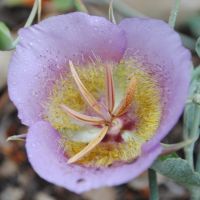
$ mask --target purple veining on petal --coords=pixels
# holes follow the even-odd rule
[[[47,19],[38,24],[25,29],[21,29],[19,33],[20,41],[14,54],[9,69],[8,84],[10,97],[18,109],[19,113],[19,118],[27,125],[31,125],[37,121],[42,119],[43,111],[42,105],[47,97],[55,81],[62,73],[68,69],[68,63],[70,59],[75,63],[79,63],[86,62],[91,60],[100,59],[104,62],[108,61],[117,62],[120,60],[124,52],[125,46],[125,42],[124,33],[115,25],[101,17],[92,16],[82,13],[73,13],[71,14],[58,16]]]

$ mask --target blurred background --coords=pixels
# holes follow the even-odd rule
[[[26,133],[27,128],[21,124],[17,116],[17,111],[15,107],[9,99],[6,83],[8,66],[12,51],[0,51],[0,200],[103,200],[149,200],[149,194],[147,174],[145,173],[138,178],[131,182],[117,187],[103,188],[85,193],[81,195],[77,195],[64,189],[48,183],[37,176],[31,167],[27,160],[26,154],[23,141],[13,142],[7,142],[6,138],[12,135]],[[147,16],[160,19],[167,21],[169,17],[171,8],[175,0],[115,0],[113,5],[114,9],[114,13],[118,22],[125,17]],[[180,34],[184,45],[192,51],[193,55],[193,60],[194,66],[199,65],[200,61],[194,52],[196,39],[200,34],[200,0],[182,0],[180,10],[175,28]],[[87,9],[90,14],[108,17],[109,0],[78,0],[42,0],[42,19],[55,15]],[[17,36],[17,30],[24,26],[33,6],[34,0],[0,0],[0,21],[3,21],[10,29],[13,37]],[[187,189],[160,175],[158,176],[160,199],[165,200],[185,200],[190,198]],[[174,143],[182,140],[182,120],[181,118],[170,134],[165,140],[166,143]],[[182,155],[182,150],[178,154]]]

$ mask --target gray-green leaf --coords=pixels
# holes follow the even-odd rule
[[[200,186],[200,174],[196,172],[194,172],[190,166],[187,161],[180,158],[169,157],[166,159],[160,159],[156,160],[152,166],[152,168],[158,172],[159,173],[174,180],[175,181],[189,188],[191,188],[191,186]]]

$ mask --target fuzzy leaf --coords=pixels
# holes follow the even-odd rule
[[[13,40],[11,35],[10,32],[9,28],[2,22],[0,22],[0,50],[5,51],[5,50],[9,50],[13,48]]]
[[[195,103],[191,102],[192,103],[187,104],[184,111],[184,118],[185,132],[187,132],[187,137],[189,136],[193,125],[195,108]],[[192,80],[191,80],[189,92],[190,100],[191,101],[195,94],[198,94],[198,89],[200,86],[200,66],[199,66],[195,68],[192,73]]]
[[[158,172],[159,173],[174,180],[175,181],[189,188],[197,186],[200,186],[200,174],[196,172],[194,172],[190,166],[187,161],[180,158],[174,157],[170,157],[162,156],[162,157],[155,161],[151,168],[152,168]]]

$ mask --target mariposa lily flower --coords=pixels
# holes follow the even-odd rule
[[[14,54],[9,69],[8,85],[10,97],[18,109],[20,118],[25,125],[29,126],[26,142],[26,148],[29,160],[34,169],[40,176],[48,181],[78,193],[103,186],[110,186],[127,182],[145,171],[160,154],[162,150],[160,142],[175,124],[181,113],[186,99],[190,76],[190,53],[182,46],[180,36],[164,22],[159,20],[134,18],[123,20],[120,24],[116,25],[102,17],[92,16],[81,13],[72,13],[47,19],[29,28],[22,29],[19,33],[20,41]]]

